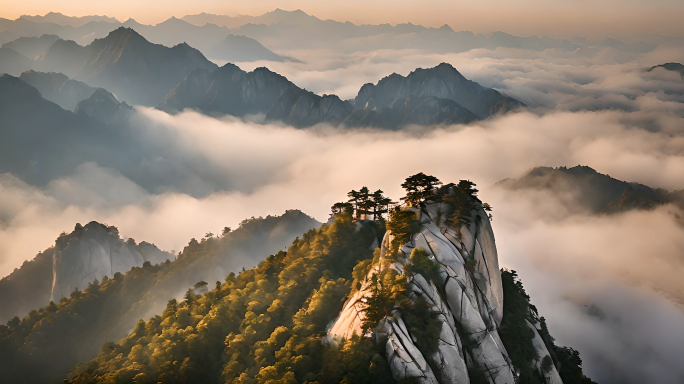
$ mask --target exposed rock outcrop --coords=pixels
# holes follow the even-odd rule
[[[516,371],[498,333],[503,317],[503,290],[494,236],[488,216],[479,203],[471,213],[470,225],[453,226],[447,219],[450,210],[448,204],[433,202],[421,208],[404,208],[415,213],[420,226],[394,256],[390,250],[393,235],[388,230],[381,245],[379,260],[375,261],[360,289],[347,301],[339,317],[331,327],[324,341],[333,344],[343,338],[349,338],[354,333],[361,334],[365,303],[372,290],[373,275],[385,269],[394,269],[398,275],[404,274],[407,280],[406,293],[411,301],[425,300],[441,327],[435,350],[427,349],[417,335],[420,331],[407,325],[401,307],[397,304],[391,314],[380,321],[367,336],[372,336],[376,342],[386,343],[387,359],[396,380],[414,376],[421,383],[440,384],[469,383],[476,371],[493,384],[515,384],[517,379]],[[412,253],[424,251],[437,267],[434,273],[420,272],[412,266]],[[543,342],[539,338],[540,360],[547,355]],[[557,372],[551,370],[547,377],[560,380]]]
[[[558,371],[552,361],[552,358],[537,328],[527,320],[527,325],[534,333],[534,338],[532,341],[534,347],[539,357],[534,363],[539,372],[541,372],[545,380],[545,384],[563,384],[563,382]]]
[[[120,238],[116,227],[108,226],[95,222],[91,222],[84,226],[77,225],[76,229],[69,235],[64,235],[57,239],[53,259],[53,271],[52,300],[57,301],[71,294],[76,288],[83,289],[96,279],[100,280],[105,276],[111,277],[118,272],[124,273],[134,267],[141,267],[146,261],[154,264],[175,259],[174,255],[160,250],[154,245],[143,242],[138,244],[130,240],[126,242]]]

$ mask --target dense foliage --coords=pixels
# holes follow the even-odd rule
[[[66,375],[67,383],[131,383],[348,384],[395,383],[387,364],[384,342],[354,334],[350,339],[333,341],[323,337],[346,299],[361,288],[365,290],[360,302],[365,315],[361,331],[368,333],[387,316],[401,316],[419,350],[433,367],[443,362],[432,361],[443,326],[438,314],[422,296],[409,293],[410,281],[418,275],[437,283],[441,268],[424,248],[415,248],[401,271],[391,266],[400,256],[397,251],[420,227],[416,212],[428,202],[448,202],[451,210],[446,214],[454,225],[469,225],[473,210],[487,207],[477,199],[474,182],[464,181],[437,188],[438,179],[420,173],[405,180],[412,209],[391,209],[388,222],[384,222],[382,204],[392,203],[377,190],[375,200],[366,188],[350,192],[350,202],[333,205],[334,218],[330,224],[306,232],[286,250],[273,254],[250,270],[244,265],[255,260],[244,257],[262,250],[278,233],[282,237],[310,224],[301,212],[289,211],[284,217],[245,220],[235,232],[226,227],[219,238],[209,233],[201,241],[191,240],[175,261],[142,267],[95,282],[57,303],[32,312],[22,320],[15,318],[0,328],[0,368],[8,381],[33,383],[56,382]],[[556,366],[565,384],[593,384],[582,374],[580,354],[571,348],[555,346],[543,318],[539,318],[515,272],[502,270],[505,315],[499,333],[523,384],[544,384],[542,373]],[[536,324],[551,356],[540,357],[532,342],[535,336],[528,323]],[[388,257],[380,259],[380,248],[373,249],[388,227],[393,234]],[[489,383],[484,370],[476,364],[467,365],[471,384]],[[472,351],[478,341],[460,331],[464,351]],[[212,278],[229,268],[235,270],[241,265],[243,270],[237,275],[232,272],[214,284]],[[414,383],[418,379],[407,377],[398,384]],[[361,220],[371,213],[374,220]],[[139,318],[159,313],[145,321]]]
[[[16,318],[6,326],[0,326],[0,370],[6,380],[27,383],[43,383],[58,382],[80,361],[87,361],[97,356],[101,346],[105,342],[119,339],[129,333],[138,320],[163,311],[169,298],[180,297],[197,282],[223,280],[228,271],[255,265],[267,255],[283,248],[299,234],[318,225],[314,220],[298,211],[289,211],[280,217],[253,218],[243,221],[238,229],[232,231],[227,228],[221,237],[210,236],[198,241],[194,239],[186,246],[175,261],[155,266],[147,264],[142,268],[135,268],[123,275],[118,274],[75,294],[61,302],[32,312],[23,319]],[[191,290],[199,292],[206,290],[208,286],[200,287]],[[59,241],[63,241],[68,235],[64,234]]]
[[[118,343],[105,344],[96,360],[81,365],[69,376],[72,383],[176,383],[296,383],[300,382],[339,383],[359,383],[392,382],[385,360],[368,339],[351,338],[336,351],[320,344],[327,325],[339,311],[350,289],[353,269],[359,261],[373,257],[372,244],[379,234],[374,224],[367,222],[359,228],[349,215],[338,215],[332,224],[308,232],[290,246],[288,250],[269,257],[256,268],[244,271],[237,276],[231,273],[221,285],[203,295],[187,295],[183,302],[170,301],[163,313],[137,325],[133,332]]]
[[[530,298],[526,293],[522,284],[515,271],[503,270],[501,274],[504,294],[504,315],[499,334],[514,365],[519,371],[521,384],[541,384],[545,382],[541,373],[532,363],[541,359],[541,369],[549,369],[553,363],[556,367],[564,384],[596,384],[584,375],[581,367],[582,363],[578,352],[568,347],[559,347],[554,344],[553,339],[550,335],[543,317],[538,317],[537,309],[530,302]],[[540,334],[551,356],[551,360],[546,357],[539,356],[532,343],[534,332],[528,327],[527,322],[537,325]]]
[[[49,302],[51,294],[52,274],[52,270],[53,264],[52,260],[54,248],[50,247],[44,251],[37,254],[33,260],[25,261],[20,268],[16,269],[9,275],[0,280],[0,324],[16,316],[23,316],[31,310],[44,306]]]

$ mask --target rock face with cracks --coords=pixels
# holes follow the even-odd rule
[[[371,276],[384,268],[392,268],[399,274],[406,272],[406,295],[413,301],[424,299],[441,326],[436,349],[426,350],[419,341],[414,330],[405,323],[405,317],[398,305],[365,336],[373,338],[378,343],[385,343],[386,355],[394,379],[415,378],[421,383],[437,384],[468,383],[477,375],[493,384],[513,384],[517,382],[517,373],[498,333],[503,318],[503,290],[495,240],[488,216],[479,203],[472,212],[469,225],[453,226],[447,219],[449,207],[446,203],[431,203],[419,208],[404,208],[414,211],[421,225],[395,255],[391,255],[390,246],[393,236],[388,230],[381,245],[380,257],[373,265],[360,289],[347,301],[339,317],[332,325],[324,341],[334,345],[343,338],[350,338],[354,333],[362,334],[365,298],[369,296]],[[410,268],[413,249],[422,249],[427,253],[430,260],[439,267],[428,277]],[[530,325],[535,332],[535,346],[540,357],[537,366],[541,371],[542,359],[549,354],[536,329]],[[548,383],[563,383],[553,365],[545,375]]]
[[[105,276],[111,277],[118,272],[124,273],[134,267],[141,267],[146,261],[155,264],[164,262],[168,259],[174,260],[174,255],[160,250],[152,244],[144,242],[137,244],[133,241],[124,242],[120,237],[115,227],[108,227],[96,222],[92,222],[82,227],[77,228],[72,234],[62,236],[57,240],[53,256],[53,271],[52,300],[56,302],[62,298],[70,295],[76,288],[84,289],[96,279],[101,280]]]

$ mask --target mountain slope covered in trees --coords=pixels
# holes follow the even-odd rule
[[[255,384],[308,383],[424,383],[420,376],[399,376],[388,358],[390,351],[376,329],[393,307],[413,307],[414,311],[404,311],[406,323],[424,330],[415,334],[417,344],[429,346],[437,328],[436,315],[413,296],[406,296],[408,274],[433,275],[435,269],[429,258],[412,258],[411,267],[387,280],[374,280],[386,286],[360,303],[367,325],[374,337],[364,337],[357,333],[331,344],[324,341],[333,321],[367,274],[369,266],[380,258],[379,241],[385,236],[394,252],[422,226],[409,209],[392,210],[388,222],[381,212],[390,201],[381,198],[376,205],[366,187],[349,194],[351,201],[335,205],[336,214],[333,222],[307,232],[293,242],[287,250],[271,255],[257,267],[230,274],[215,283],[199,282],[186,292],[183,300],[172,299],[151,318],[129,324],[130,333],[121,340],[103,344],[96,359],[78,364],[66,377],[70,383],[247,383]],[[552,368],[562,373],[565,384],[592,383],[581,374],[581,361],[574,350],[556,347],[513,272],[504,271],[501,284],[503,307],[496,310],[502,315],[501,338],[521,382],[541,383],[538,376]],[[0,351],[15,351],[15,356],[2,356],[1,360],[19,366],[26,355],[53,344],[54,328],[79,321],[86,325],[85,315],[94,308],[105,308],[102,314],[116,312],[107,305],[107,299],[146,289],[151,277],[163,273],[165,265],[146,266],[92,285],[62,302],[34,312],[22,321],[15,319],[0,328]],[[492,209],[475,198],[472,183],[449,184],[440,188],[438,179],[420,174],[406,180],[405,186],[409,192],[403,201],[414,207],[422,207],[427,199],[444,199],[451,207],[452,217],[460,223],[469,224],[474,209]],[[209,238],[201,242],[192,242],[178,258],[212,258],[219,240]],[[471,383],[485,383],[489,381],[467,363]],[[42,370],[33,373],[34,378],[55,379]],[[539,348],[551,351],[548,359],[540,359]],[[64,341],[68,347],[78,333],[72,331]],[[533,332],[527,322],[541,323],[538,331]],[[478,265],[466,263],[466,270],[478,270]],[[535,332],[544,340],[534,345]]]
[[[35,309],[22,319],[16,317],[0,328],[0,369],[4,379],[26,383],[44,383],[59,382],[78,362],[96,357],[102,343],[118,339],[126,335],[140,318],[146,318],[155,313],[161,313],[170,298],[181,297],[186,290],[201,293],[206,291],[207,283],[193,287],[198,282],[222,280],[229,272],[256,265],[267,255],[284,248],[298,235],[319,226],[318,222],[298,211],[289,211],[280,216],[244,220],[239,228],[233,231],[226,227],[221,237],[206,237],[200,241],[192,239],[175,260],[155,265],[147,263],[124,274],[118,272],[99,281],[95,280],[81,291],[75,291],[68,297],[39,309]],[[12,298],[16,301],[31,297],[37,287],[26,287],[10,277],[8,289],[0,286],[6,293],[18,293]],[[15,273],[17,277],[24,276],[51,255],[52,247]],[[25,292],[19,292],[20,288],[30,288]],[[45,285],[49,293],[51,284]]]

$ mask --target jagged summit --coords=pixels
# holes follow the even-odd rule
[[[368,84],[364,85],[357,96],[354,104],[356,109],[377,109],[390,107],[392,103],[409,95],[420,97],[433,97],[439,99],[448,99],[453,101],[463,108],[474,114],[477,118],[482,119],[489,117],[492,113],[497,104],[505,100],[509,102],[511,109],[515,109],[524,106],[518,101],[507,97],[492,89],[485,88],[476,83],[465,78],[458,70],[448,63],[441,63],[435,67],[426,69],[418,68],[405,77],[397,74],[393,74],[382,79],[376,85]]]
[[[210,114],[222,113],[237,116],[263,113],[268,121],[277,120],[300,127],[304,127],[320,123],[341,124],[350,127],[372,127],[395,129],[408,125],[462,124],[489,117],[496,112],[501,113],[518,108],[524,104],[504,96],[495,90],[484,88],[464,77],[450,64],[443,63],[433,68],[415,70],[405,77],[396,73],[384,77],[376,85],[369,83],[362,86],[353,104],[333,95],[320,96],[300,88],[284,77],[265,68],[258,68],[248,74],[232,64],[223,67],[216,71],[197,70],[176,87],[158,107],[169,112],[181,111],[186,108],[194,108]],[[496,107],[506,102],[505,109]]]
[[[130,104],[155,105],[167,95],[169,91],[195,69],[200,68],[213,70],[218,67],[206,59],[202,53],[186,44],[179,44],[171,48],[150,42],[132,28],[128,27],[121,27],[109,33],[107,37],[96,40],[86,48],[90,60],[86,61],[77,73],[76,78],[94,86],[104,88],[116,94],[122,99]]]
[[[125,45],[132,42],[149,43],[146,39],[132,28],[130,27],[122,26],[113,30],[105,37],[100,40],[107,44],[117,43]]]

